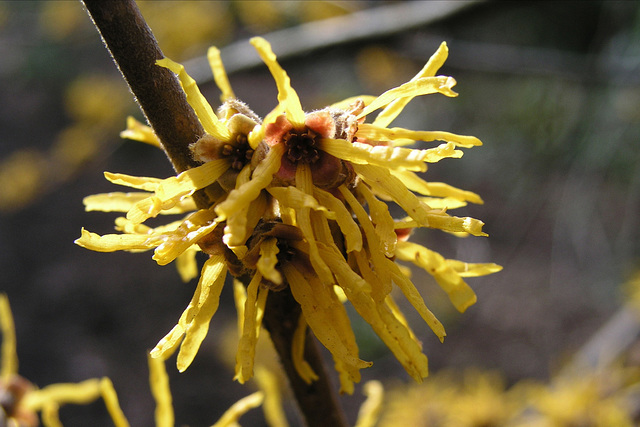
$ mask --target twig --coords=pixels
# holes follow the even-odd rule
[[[110,1],[98,0],[82,0],[100,33],[107,48],[110,52],[156,134],[160,139],[170,160],[178,173],[197,165],[192,158],[188,146],[205,133],[193,110],[189,105],[176,77],[169,70],[155,65],[156,60],[164,57],[152,33],[133,0]],[[328,377],[318,348],[311,336],[307,336],[305,358],[320,378],[309,386],[303,382],[295,370],[291,355],[291,344],[301,307],[293,298],[288,289],[280,292],[272,292],[268,299],[263,322],[270,333],[303,415],[309,427],[331,426],[340,427],[347,425]],[[199,207],[207,207],[205,198],[197,200]]]
[[[94,23],[99,31],[106,46],[129,86],[148,121],[161,141],[169,158],[178,173],[198,165],[191,157],[188,146],[205,133],[193,110],[189,104],[176,76],[170,70],[155,65],[156,61],[164,57],[150,29],[147,25],[133,0],[108,1],[100,0],[82,0]]]
[[[293,336],[301,311],[300,307],[291,294],[290,288],[277,292],[269,292],[263,320],[264,325],[270,333],[274,345],[279,355],[293,392],[307,422],[308,427],[340,427],[348,425],[335,395],[335,391],[329,379],[317,343],[308,329],[305,344],[305,359],[319,378],[310,384],[306,384],[300,377],[294,367],[292,357],[292,346]]]

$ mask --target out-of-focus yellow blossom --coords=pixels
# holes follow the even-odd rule
[[[374,88],[385,88],[405,77],[406,70],[411,69],[411,62],[390,49],[380,46],[370,46],[362,49],[357,53],[356,60],[356,64],[358,75],[367,87]]]
[[[585,372],[580,375],[563,376],[555,379],[548,385],[531,385],[528,389],[527,399],[530,410],[521,417],[520,425],[528,427],[567,426],[581,425],[599,427],[613,426],[622,427],[630,427],[635,425],[633,413],[637,406],[633,401],[633,397],[639,387],[637,372],[633,373],[628,369],[613,367],[597,374]]]
[[[438,372],[422,384],[405,385],[392,388],[388,393],[378,427],[422,426],[427,427],[559,427],[582,426],[602,427],[609,426],[624,427],[637,425],[637,396],[640,379],[637,367],[626,367],[616,364],[597,374],[585,371],[581,375],[559,376],[546,383],[524,379],[506,389],[504,378],[496,372],[468,370],[463,373],[450,371]]]
[[[623,286],[623,291],[629,304],[640,311],[640,269],[632,275],[629,280],[627,280]]]
[[[41,153],[35,150],[27,149],[16,151],[0,162],[0,185],[2,189],[0,193],[0,211],[11,211],[19,209],[32,200],[41,190],[40,185],[47,174],[47,161]]]
[[[317,1],[301,2],[297,3],[300,8],[300,18],[303,22],[316,21],[344,15],[360,8],[357,2],[343,1],[328,1]]]
[[[393,388],[388,394],[379,427],[421,426],[430,427],[463,427],[506,426],[522,408],[518,395],[507,391],[503,380],[497,373],[468,370],[461,375],[448,372],[439,372],[420,385],[409,385]]]
[[[126,85],[121,80],[110,76],[95,74],[81,75],[67,86],[65,97],[65,110],[73,120],[102,128],[112,128],[120,125],[122,118],[126,113],[132,103]]]
[[[259,34],[274,30],[283,26],[286,21],[286,17],[282,9],[285,8],[290,8],[296,4],[291,2],[276,4],[276,2],[269,0],[259,0],[250,2],[244,1],[237,1],[232,4],[236,11],[238,18],[242,25],[254,33]]]
[[[84,230],[76,243],[92,250],[102,251],[154,249],[154,258],[161,266],[181,257],[191,261],[177,265],[191,265],[196,247],[209,254],[192,300],[174,328],[161,340],[151,354],[164,360],[180,347],[176,365],[181,372],[189,366],[201,345],[217,307],[227,271],[246,282],[248,292],[241,317],[241,333],[236,360],[236,379],[242,383],[253,376],[255,351],[268,294],[288,287],[303,310],[293,350],[297,370],[305,381],[313,381],[315,375],[301,356],[307,326],[333,356],[343,392],[353,393],[354,382],[361,380],[359,370],[372,364],[360,359],[355,337],[341,297],[345,297],[392,351],[410,375],[418,381],[428,374],[427,358],[390,293],[396,285],[441,341],[445,336],[444,328],[425,304],[416,287],[395,260],[412,262],[432,275],[461,312],[477,300],[464,278],[488,274],[501,270],[496,264],[473,264],[447,259],[428,248],[406,241],[414,228],[427,227],[461,235],[485,236],[482,222],[473,218],[449,216],[446,209],[482,201],[478,195],[445,184],[425,181],[418,173],[427,171],[427,164],[462,156],[461,149],[481,145],[477,138],[440,131],[417,131],[389,126],[413,97],[433,93],[455,96],[453,77],[435,75],[448,55],[444,42],[415,78],[376,97],[354,97],[318,111],[305,112],[286,72],[281,68],[267,40],[255,37],[251,42],[273,75],[278,91],[278,104],[262,121],[246,105],[235,99],[216,49],[210,49],[208,56],[224,102],[217,115],[181,65],[165,58],[157,62],[177,74],[189,102],[207,133],[191,146],[193,155],[202,165],[165,179],[105,173],[108,180],[143,192],[96,195],[85,199],[87,210],[120,211],[127,215],[115,221],[119,233],[101,236]],[[126,136],[157,144],[151,130],[131,120]],[[151,229],[142,223],[158,214],[187,214],[185,218]],[[191,195],[204,190],[212,207],[194,211]],[[385,201],[393,201],[406,212],[407,218],[394,220]],[[443,142],[430,149],[406,148],[417,140]],[[380,109],[374,121],[366,123],[367,116]]]
[[[71,2],[42,2],[39,18],[39,25],[43,32],[50,38],[59,42],[64,40],[75,34],[81,29],[90,29],[90,25],[86,18],[86,13],[78,5]]]
[[[138,1],[137,4],[149,25],[153,30],[155,36],[165,55],[179,59],[193,57],[214,40],[225,41],[234,29],[234,21],[229,9],[229,2],[182,1],[178,2]]]
[[[112,385],[108,378],[86,380],[80,383],[67,383],[53,384],[39,389],[24,378],[18,375],[18,363],[14,322],[8,299],[5,294],[0,294],[0,328],[2,332],[2,345],[0,369],[0,426],[34,427],[39,425],[37,413],[41,413],[42,421],[45,427],[55,427],[63,426],[58,416],[59,407],[68,404],[88,404],[102,397],[116,427],[129,427],[124,417],[117,417],[121,412],[116,399],[111,398],[116,395]]]
[[[73,121],[53,138],[53,144],[47,152],[31,149],[17,150],[0,163],[0,183],[3,189],[0,193],[0,211],[14,211],[22,208],[34,200],[38,196],[71,177],[85,164],[93,158],[106,143],[110,135],[118,129],[123,115],[133,105],[125,85],[119,80],[104,76],[94,75],[86,75],[80,77],[70,84],[65,95],[65,111]]]

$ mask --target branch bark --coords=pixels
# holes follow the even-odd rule
[[[305,343],[305,359],[319,378],[310,384],[305,383],[295,370],[292,357],[292,348],[293,336],[301,311],[300,307],[293,297],[288,287],[281,291],[268,293],[263,322],[269,332],[273,343],[278,353],[296,399],[309,427],[323,427],[330,426],[341,427],[349,425],[340,407],[315,338],[308,328]]]
[[[102,0],[82,0],[101,36],[147,119],[162,143],[169,158],[178,173],[198,165],[191,156],[189,146],[205,133],[195,113],[189,104],[176,76],[169,70],[155,65],[156,61],[164,57],[151,31],[133,0],[106,1]],[[306,340],[305,357],[320,379],[307,386],[297,373],[292,362],[291,347],[294,333],[301,310],[288,288],[279,292],[270,292],[264,316],[264,325],[269,331],[304,418],[309,427],[321,427],[328,426],[343,427],[347,424],[330,382],[318,346],[309,332]],[[203,192],[194,196],[199,208],[209,208],[209,200]]]
[[[189,104],[177,78],[171,71],[163,67],[156,66],[155,61],[164,57],[151,31],[133,0],[106,1],[102,0],[82,0],[110,53],[129,86],[147,120],[160,140],[177,173],[199,165],[191,156],[189,145],[195,142],[205,133],[194,111]],[[205,207],[209,203],[202,191],[196,198],[199,207]]]

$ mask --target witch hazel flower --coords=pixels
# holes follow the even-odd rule
[[[175,260],[184,279],[196,277],[195,254],[199,249],[208,254],[193,298],[175,326],[151,352],[153,357],[166,359],[179,348],[177,363],[180,372],[188,368],[208,331],[227,272],[236,278],[236,287],[246,287],[240,322],[240,335],[235,378],[242,383],[252,377],[255,347],[269,293],[288,288],[303,310],[293,342],[294,366],[304,381],[311,382],[317,377],[303,357],[305,331],[308,327],[333,356],[343,392],[352,393],[362,369],[372,364],[361,359],[345,305],[347,301],[367,321],[412,377],[419,381],[428,374],[427,358],[390,291],[396,286],[441,341],[446,334],[443,326],[431,312],[399,261],[411,262],[433,276],[458,310],[463,311],[476,301],[476,295],[463,279],[498,272],[501,267],[491,263],[475,264],[446,259],[433,250],[408,240],[414,228],[434,228],[459,235],[485,236],[482,222],[474,218],[450,216],[447,210],[483,201],[477,194],[437,182],[429,182],[419,175],[427,170],[427,165],[445,158],[461,158],[461,149],[482,145],[478,138],[439,131],[417,131],[389,126],[413,97],[437,93],[454,98],[454,78],[435,75],[448,56],[444,42],[413,80],[376,96],[356,96],[314,112],[305,112],[286,72],[278,63],[269,43],[260,37],[250,40],[271,72],[278,90],[278,105],[262,119],[234,97],[216,48],[210,48],[209,57],[215,79],[222,93],[223,106],[215,113],[181,65],[164,58],[157,63],[177,73],[188,99],[207,133],[191,146],[193,155],[202,165],[166,179],[105,174],[109,180],[144,192],[99,194],[85,199],[87,210],[127,212],[115,221],[119,234],[99,235],[83,230],[77,244],[98,251],[154,249],[154,258],[161,266]],[[151,129],[131,119],[123,136],[159,145]],[[187,214],[184,218],[159,227],[147,227],[143,221],[161,214]],[[197,210],[191,196],[197,191],[205,191],[212,205]],[[389,212],[389,200],[403,209],[407,216],[395,220]],[[438,146],[426,149],[408,148],[417,141],[442,141]],[[368,116],[378,111],[375,119],[367,124]]]

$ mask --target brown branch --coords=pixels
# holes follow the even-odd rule
[[[292,346],[293,336],[301,311],[300,307],[293,297],[289,288],[280,291],[269,293],[264,314],[263,323],[269,332],[273,343],[278,353],[296,399],[309,427],[340,427],[348,425],[336,397],[334,388],[329,379],[319,347],[308,329],[305,344],[305,359],[317,375],[319,379],[307,385],[300,377],[294,367],[292,357]]]
[[[156,59],[161,59],[163,55],[151,31],[133,0],[82,0],[93,21],[147,119],[162,143],[168,156],[178,173],[198,165],[192,158],[188,146],[205,133],[193,110],[187,102],[186,97],[175,75],[167,69],[155,65]],[[294,299],[289,289],[278,292],[270,292],[264,317],[264,324],[269,331],[308,427],[332,426],[342,427],[347,425],[324,366],[321,355],[313,337],[309,333],[306,342],[305,357],[320,379],[307,386],[294,369],[291,353],[292,339],[300,312],[300,306]],[[209,202],[203,192],[196,202],[200,208],[208,207]]]
[[[112,57],[128,84],[149,123],[160,140],[177,173],[199,165],[192,157],[188,147],[205,133],[194,111],[189,104],[177,78],[170,70],[156,65],[156,60],[164,57],[151,31],[133,0],[82,0]],[[200,208],[207,207],[208,201],[204,193],[200,192],[193,196]]]

